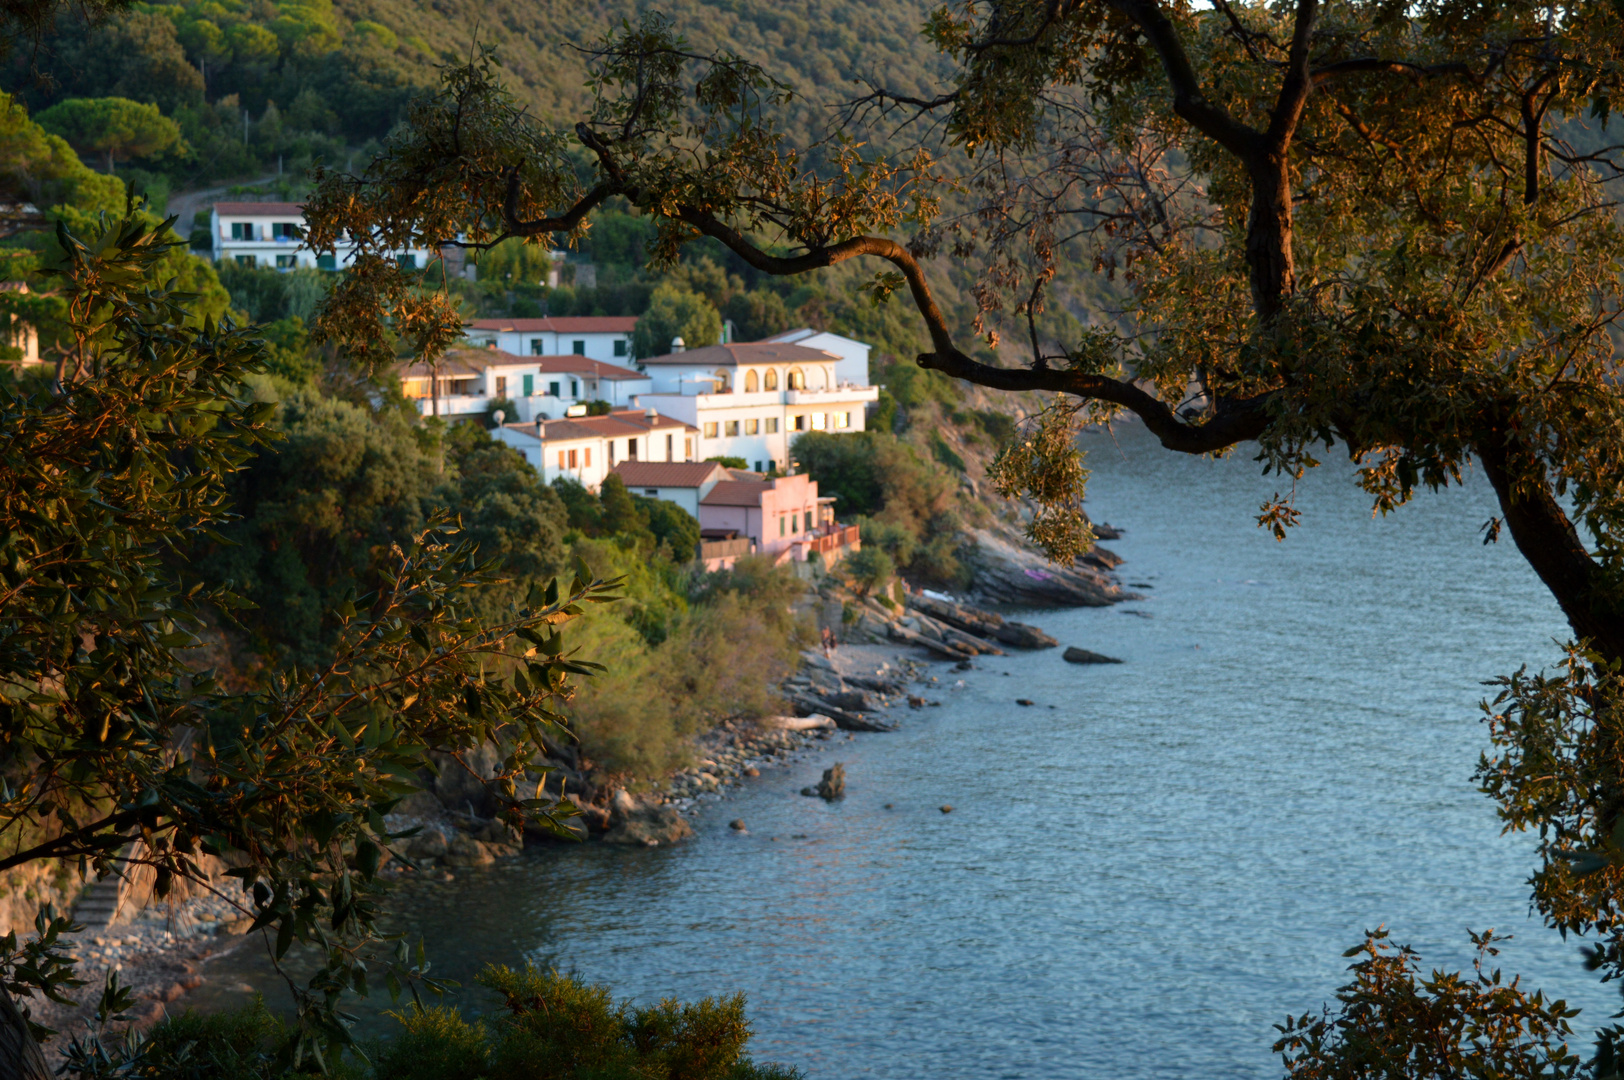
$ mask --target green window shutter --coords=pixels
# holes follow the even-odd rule
[[[533,395],[534,379],[533,375],[527,374],[523,376],[523,396],[528,397]]]

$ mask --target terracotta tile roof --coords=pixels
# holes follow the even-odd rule
[[[767,342],[753,342],[701,347],[641,360],[644,365],[694,365],[706,367],[725,367],[743,364],[776,364],[821,363],[838,360],[835,354],[798,345]]]
[[[570,373],[591,375],[600,379],[621,380],[646,379],[650,377],[631,369],[575,355],[527,356],[489,348],[465,348],[451,351],[446,355],[458,357],[462,362],[482,369],[507,366],[536,368],[543,373]]]
[[[290,216],[303,217],[303,204],[286,202],[220,202],[213,205],[215,212],[224,215]]]
[[[627,368],[574,355],[570,356],[545,356],[528,358],[534,361],[538,361],[540,370],[545,373],[582,373],[592,375],[600,379],[623,380],[650,379],[649,375]]]
[[[474,329],[512,332],[603,333],[631,333],[637,321],[636,316],[581,316],[577,317],[551,317],[520,319],[486,319],[476,320],[468,324]]]
[[[678,420],[658,414],[652,423],[641,410],[625,410],[602,416],[587,416],[541,421],[542,437],[545,441],[568,440],[603,437],[610,438],[633,436],[658,430],[679,429],[691,432],[697,429]],[[525,425],[534,429],[536,424]]]
[[[714,462],[658,462],[624,461],[614,467],[613,472],[621,476],[628,488],[659,487],[698,488],[717,474],[727,472]]]
[[[726,506],[760,507],[762,494],[773,489],[773,483],[760,481],[734,481],[719,481],[701,501],[701,505]]]
[[[459,354],[452,353],[443,357],[439,364],[439,375],[442,379],[449,378],[462,378],[478,376],[482,370],[460,359]],[[432,372],[429,364],[419,361],[413,363],[402,365],[396,369],[401,378],[428,378]]]

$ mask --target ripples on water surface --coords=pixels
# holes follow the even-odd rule
[[[1515,931],[1501,961],[1528,981],[1586,1007],[1580,1031],[1599,1025],[1619,1000],[1584,974],[1575,949],[1526,915],[1531,842],[1500,837],[1491,804],[1469,782],[1486,734],[1476,715],[1482,680],[1524,663],[1551,663],[1565,629],[1554,604],[1508,542],[1484,549],[1477,528],[1496,511],[1482,479],[1379,520],[1339,465],[1319,470],[1299,486],[1304,523],[1281,545],[1255,527],[1256,506],[1276,489],[1247,455],[1216,463],[1162,453],[1139,427],[1088,437],[1091,514],[1125,528],[1123,580],[1153,584],[1132,608],[1043,613],[1032,619],[1063,641],[1124,658],[1122,666],[1072,667],[1055,651],[987,659],[940,708],[904,713],[901,733],[861,737],[759,781],[704,814],[695,840],[674,849],[545,851],[444,885],[413,883],[401,895],[443,972],[466,982],[484,961],[557,964],[644,1000],[747,992],[759,1058],[797,1063],[813,1078],[1268,1077],[1281,1071],[1268,1049],[1280,1017],[1324,1002],[1343,978],[1343,950],[1380,922],[1420,949],[1426,966],[1467,964],[1465,926]],[[836,806],[794,795],[830,759],[846,762],[850,794]],[[276,995],[263,970],[243,974]]]

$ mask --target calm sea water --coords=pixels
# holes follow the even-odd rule
[[[1534,862],[1528,837],[1501,837],[1492,806],[1469,781],[1486,736],[1476,708],[1483,680],[1525,663],[1552,663],[1565,630],[1555,606],[1509,543],[1484,548],[1477,529],[1495,510],[1482,479],[1374,521],[1345,466],[1322,468],[1299,487],[1303,524],[1281,545],[1255,527],[1256,506],[1276,488],[1245,455],[1217,462],[1170,456],[1132,427],[1088,438],[1092,515],[1123,527],[1124,581],[1148,583],[1145,601],[1112,609],[1038,613],[1031,618],[1066,643],[1124,658],[1122,666],[1072,667],[1055,650],[986,660],[939,708],[905,713],[901,732],[843,742],[789,770],[774,770],[701,816],[696,839],[675,849],[546,851],[445,884],[413,883],[401,896],[444,973],[465,981],[486,961],[556,964],[643,1000],[745,991],[761,1058],[797,1063],[813,1078],[1266,1077],[1281,1071],[1269,1050],[1276,1021],[1327,1001],[1344,977],[1342,951],[1380,923],[1419,948],[1429,967],[1468,964],[1467,926],[1515,932],[1501,959],[1506,969],[1584,1008],[1582,1034],[1619,1003],[1583,972],[1576,949],[1528,917],[1526,877]],[[845,762],[850,794],[835,806],[795,795],[830,759]],[[231,960],[248,983],[277,991],[257,959]]]

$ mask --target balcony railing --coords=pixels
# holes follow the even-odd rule
[[[855,526],[837,526],[824,528],[817,534],[802,541],[808,552],[828,552],[857,543],[859,539],[859,528]]]
[[[700,545],[700,556],[702,560],[747,556],[753,552],[753,542],[748,538],[737,538],[730,540],[702,541]]]

